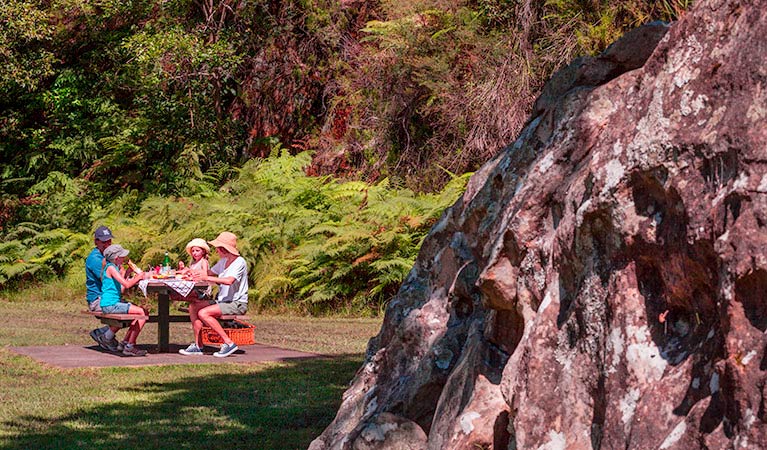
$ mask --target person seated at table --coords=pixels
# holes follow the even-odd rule
[[[223,315],[241,315],[247,313],[248,301],[248,277],[246,261],[240,254],[237,248],[237,238],[233,233],[223,232],[215,239],[208,242],[211,246],[215,247],[220,260],[204,274],[193,273],[194,280],[215,283],[219,286],[216,300],[195,300],[190,302],[189,309],[190,320],[192,324],[195,341],[186,348],[178,351],[183,355],[192,356],[203,355],[202,330],[203,326],[208,326],[219,335],[224,343],[218,352],[212,354],[217,357],[226,357],[236,352],[239,348],[226,333],[217,319]]]
[[[122,291],[134,286],[140,281],[148,276],[146,272],[140,275],[136,275],[129,279],[124,278],[119,269],[123,264],[129,251],[117,244],[112,244],[104,250],[104,261],[101,272],[102,286],[102,293],[100,304],[102,312],[108,314],[128,314],[142,316],[148,314],[144,309],[136,305],[122,301]],[[132,321],[122,343],[117,347],[125,356],[146,356],[146,351],[135,347],[137,338],[147,320],[137,319]]]
[[[186,244],[185,248],[191,259],[189,265],[184,267],[183,262],[179,261],[179,269],[176,273],[181,273],[191,278],[195,272],[201,276],[207,275],[209,268],[209,258],[210,248],[204,239],[199,238],[195,238]],[[210,300],[212,291],[211,285],[206,287],[196,287],[190,294],[191,297],[183,298],[182,300],[190,301],[194,299],[205,300]]]
[[[95,312],[100,311],[100,300],[102,293],[102,286],[100,274],[104,259],[103,252],[106,248],[112,244],[113,235],[110,229],[105,226],[99,226],[94,233],[94,247],[85,260],[86,292],[86,298],[89,311]],[[117,351],[118,343],[115,337],[115,333],[119,331],[119,327],[103,325],[103,327],[94,329],[89,333],[91,337],[101,347],[107,350],[113,351]]]

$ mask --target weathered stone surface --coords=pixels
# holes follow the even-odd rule
[[[672,449],[717,448],[767,448],[767,353],[767,57],[767,1],[702,0],[676,24],[655,24],[628,34],[599,57],[579,59],[549,82],[520,138],[475,174],[462,198],[434,226],[409,277],[389,307],[380,333],[371,342],[365,363],[345,395],[336,419],[312,444],[312,449],[394,448],[400,437],[380,430],[403,423],[405,441],[422,443],[431,449],[458,448],[530,449],[645,448]]]
[[[352,444],[352,450],[374,450],[378,449],[397,450],[423,450],[427,448],[427,437],[423,430],[412,421],[387,413],[381,413],[370,419],[354,440]]]

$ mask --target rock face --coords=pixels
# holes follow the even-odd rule
[[[618,449],[767,448],[767,336],[767,15],[767,1],[746,2],[715,0],[699,2],[683,19],[669,26],[654,23],[631,32],[598,57],[579,59],[550,80],[520,138],[475,174],[462,198],[434,226],[409,277],[389,305],[381,331],[370,343],[367,359],[350,386],[333,423],[312,444],[310,449],[364,449],[371,448]]]

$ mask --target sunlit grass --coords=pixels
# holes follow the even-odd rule
[[[85,306],[81,287],[66,280],[0,297],[0,314],[4,319],[0,337],[0,449],[52,448],[238,448],[281,449],[306,448],[333,418],[343,392],[361,363],[368,339],[377,333],[381,321],[377,319],[310,318],[291,316],[249,314],[256,327],[256,340],[260,343],[328,355],[320,359],[264,364],[208,364],[167,366],[61,369],[47,366],[11,351],[8,347],[31,345],[93,345],[87,332],[99,324],[93,319],[81,313]],[[190,325],[178,323],[171,326],[171,341],[186,342],[191,338]],[[138,342],[156,342],[156,326],[148,325]]]
[[[117,448],[210,448],[215,443],[215,448],[304,448],[332,419],[339,402],[344,383],[351,377],[359,364],[359,356],[291,363],[246,365],[231,364],[108,369],[78,369],[64,370],[35,368],[36,363],[13,355],[7,350],[0,350],[0,365],[29,369],[36,375],[25,382],[16,383],[4,369],[1,374],[4,401],[0,405],[0,446],[4,448],[98,448],[106,446]]]
[[[71,299],[81,299],[85,305],[85,277],[84,270],[72,271],[65,277],[61,279],[54,279],[46,283],[31,283],[16,289],[11,289],[0,291],[0,300],[4,300],[12,302],[39,301],[67,301]]]

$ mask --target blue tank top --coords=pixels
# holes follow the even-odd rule
[[[107,276],[106,271],[109,266],[115,267],[117,270],[117,266],[112,263],[107,262],[107,263],[102,270],[101,274],[102,284],[102,294],[100,302],[100,306],[102,307],[110,306],[119,303],[121,298],[121,286],[118,281]]]

